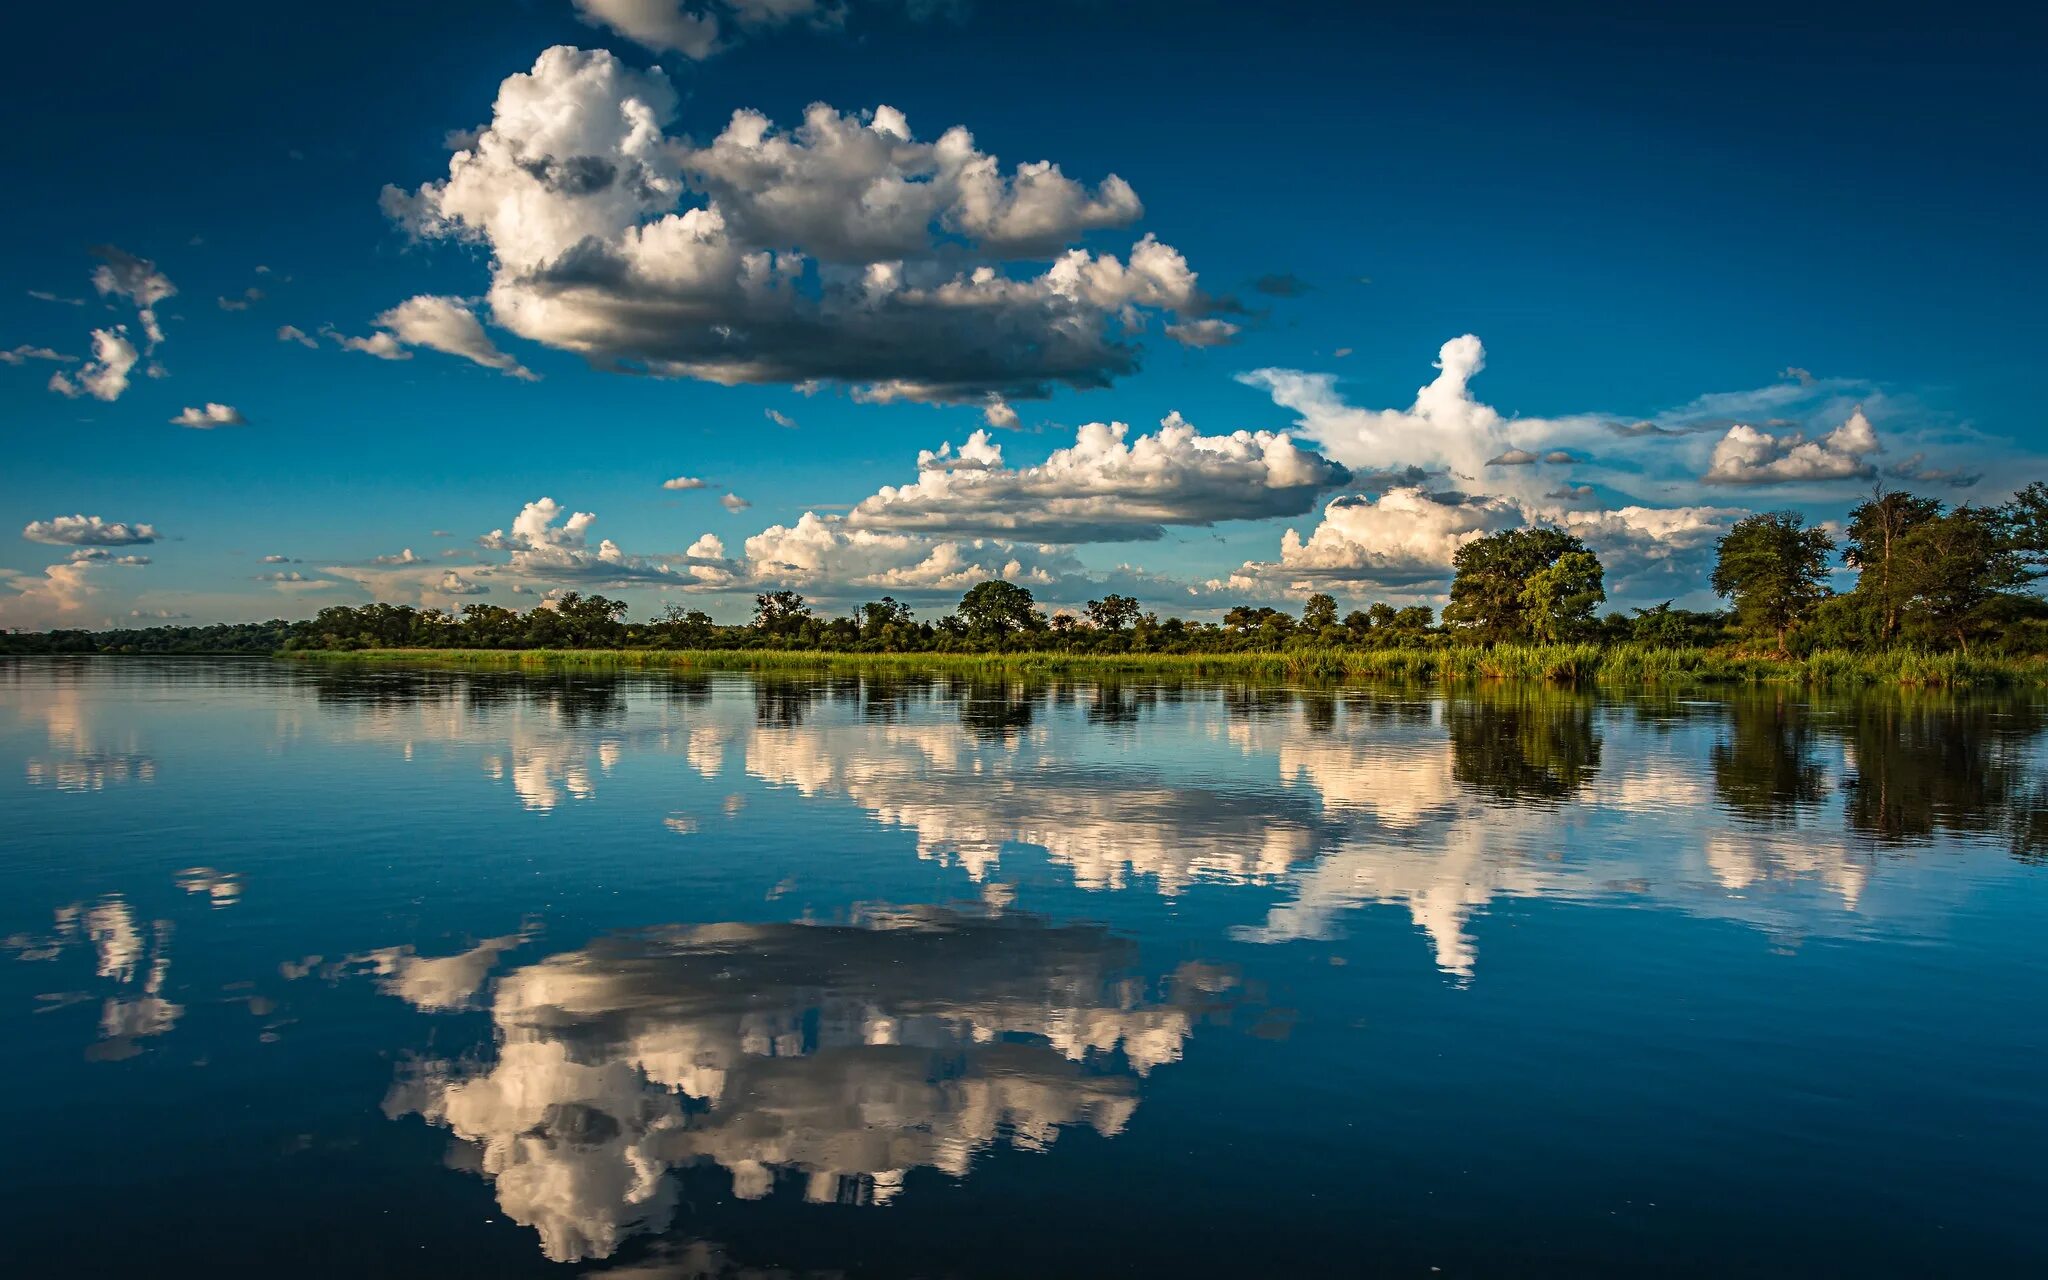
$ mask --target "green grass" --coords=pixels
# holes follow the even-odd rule
[[[883,654],[774,650],[509,650],[431,649],[300,650],[284,655],[294,660],[328,663],[404,663],[457,668],[558,670],[606,669],[785,671],[854,670],[1004,674],[1115,674],[1329,681],[1528,681],[1567,685],[1661,686],[1790,684],[1832,689],[1885,686],[1956,688],[2048,685],[2048,662],[1929,654],[1904,649],[1870,654],[1825,649],[1802,658],[1780,659],[1719,650],[1620,645],[1562,644],[1383,649],[1306,648],[1264,653],[1099,655],[1040,651],[993,654]]]

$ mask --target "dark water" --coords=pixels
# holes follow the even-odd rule
[[[1519,686],[1443,696],[1255,687],[378,673],[243,662],[90,660],[0,663],[0,1121],[11,1274],[515,1276],[593,1270],[638,1276],[1893,1275],[2044,1273],[2048,1059],[2048,706],[1924,696],[1599,699]]]

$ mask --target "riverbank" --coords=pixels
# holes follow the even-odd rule
[[[1828,650],[1785,660],[1716,650],[1577,644],[1517,646],[1365,649],[1315,648],[1260,653],[1180,654],[1080,654],[1052,651],[1001,653],[872,653],[759,649],[721,650],[552,650],[410,649],[298,650],[279,655],[298,662],[393,663],[476,669],[612,669],[769,671],[876,670],[1000,675],[1009,674],[1138,675],[1309,680],[1519,680],[1578,685],[1792,684],[1828,688],[1891,686],[1943,688],[2048,686],[2048,661],[1977,658],[1902,650],[1871,654]]]

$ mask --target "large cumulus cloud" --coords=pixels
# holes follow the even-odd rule
[[[986,431],[976,431],[956,454],[950,445],[919,454],[919,480],[904,486],[887,486],[855,507],[848,522],[863,528],[1016,538],[1058,543],[1159,538],[1167,525],[1206,526],[1222,521],[1296,515],[1306,512],[1318,494],[1349,481],[1349,471],[1279,433],[1242,431],[1205,437],[1176,413],[1162,421],[1158,432],[1131,439],[1126,423],[1092,423],[1079,428],[1074,445],[1057,450],[1042,463],[1010,468]]]
[[[614,367],[726,383],[841,383],[883,398],[959,401],[1045,396],[1054,386],[1097,387],[1135,367],[1139,350],[1128,334],[1151,313],[1199,312],[1209,305],[1183,256],[1148,235],[1122,256],[1072,246],[1082,234],[1135,221],[1143,208],[1128,184],[1111,174],[1091,189],[1044,162],[1003,171],[963,128],[920,142],[902,113],[885,106],[855,116],[814,104],[794,130],[780,131],[758,112],[740,111],[702,147],[667,133],[679,100],[660,70],[635,71],[607,52],[555,47],[501,85],[491,121],[451,159],[448,177],[409,192],[387,187],[384,206],[417,235],[478,242],[492,255],[491,318],[517,335]]]

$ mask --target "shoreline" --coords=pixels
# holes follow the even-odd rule
[[[1145,674],[1329,681],[1526,681],[1565,685],[1797,685],[1824,688],[1874,687],[1967,688],[2048,687],[2048,661],[1980,658],[1902,650],[1869,655],[1831,649],[1784,660],[1708,649],[1578,645],[1365,649],[1330,648],[1209,654],[1081,654],[1041,650],[1000,653],[869,653],[825,650],[503,649],[432,649],[290,650],[275,655],[284,660],[490,668],[744,671],[893,670],[976,674]]]

